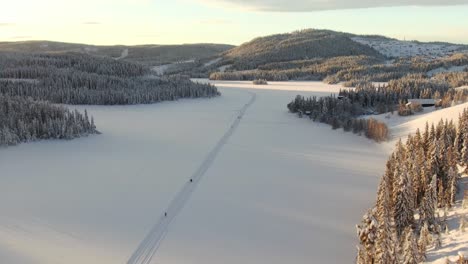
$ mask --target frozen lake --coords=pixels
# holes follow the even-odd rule
[[[218,264],[259,263],[279,264],[290,263],[353,263],[356,243],[355,226],[365,211],[374,201],[378,181],[384,169],[389,149],[363,137],[341,131],[333,131],[330,126],[299,118],[287,112],[286,104],[298,94],[324,96],[338,91],[340,87],[316,82],[286,82],[254,87],[250,82],[216,82],[223,96],[212,99],[197,99],[138,106],[86,107],[103,134],[71,141],[43,141],[0,150],[0,259],[4,263],[18,264],[43,263],[91,264],[126,263],[175,196],[204,161],[206,157],[238,117],[239,112],[255,93],[257,99],[247,109],[235,130],[219,151],[183,208],[175,217],[150,263]]]

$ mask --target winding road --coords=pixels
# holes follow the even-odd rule
[[[183,208],[203,176],[210,167],[220,151],[237,128],[246,111],[256,100],[256,93],[250,92],[251,96],[250,100],[240,109],[238,115],[230,127],[218,142],[214,148],[210,151],[202,163],[187,181],[169,204],[165,212],[162,213],[157,222],[152,228],[127,261],[127,264],[150,264],[165,236],[171,223]]]

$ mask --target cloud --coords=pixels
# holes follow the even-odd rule
[[[0,27],[11,26],[15,25],[13,24],[15,23],[4,23],[0,22]]]
[[[100,25],[101,23],[100,22],[92,21],[87,21],[82,23],[85,25]]]
[[[409,6],[447,6],[468,4],[468,0],[385,0],[290,0],[286,1],[282,0],[195,0],[212,6],[231,8],[233,7],[246,10],[259,11],[288,12],[298,12],[319,11],[328,10],[351,9],[365,8],[382,7]]]
[[[221,19],[208,19],[204,20],[199,20],[198,22],[201,24],[218,25],[222,25],[231,24],[232,22],[231,20]]]
[[[24,35],[20,35],[18,36],[14,36],[9,39],[16,39],[14,40],[23,39],[31,39],[32,37],[33,36]]]

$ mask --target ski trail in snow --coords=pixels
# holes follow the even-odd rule
[[[187,202],[196,187],[203,176],[210,167],[218,154],[222,148],[236,129],[249,106],[250,106],[256,101],[256,93],[250,92],[251,96],[250,100],[242,107],[234,121],[226,132],[211,151],[208,154],[202,163],[195,172],[191,175],[192,182],[188,180],[170,203],[166,210],[167,216],[163,213],[159,218],[158,222],[156,223],[136,249],[128,260],[126,264],[150,264],[161,244],[168,230],[170,224],[181,210]]]

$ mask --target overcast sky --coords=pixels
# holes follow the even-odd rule
[[[0,19],[0,41],[49,40],[95,44],[158,44],[199,43],[203,42],[239,44],[258,36],[294,31],[298,29],[312,28],[329,29],[361,34],[379,34],[402,39],[414,39],[424,41],[448,41],[468,44],[468,0],[285,0],[91,0],[6,0],[1,2],[2,12]]]

